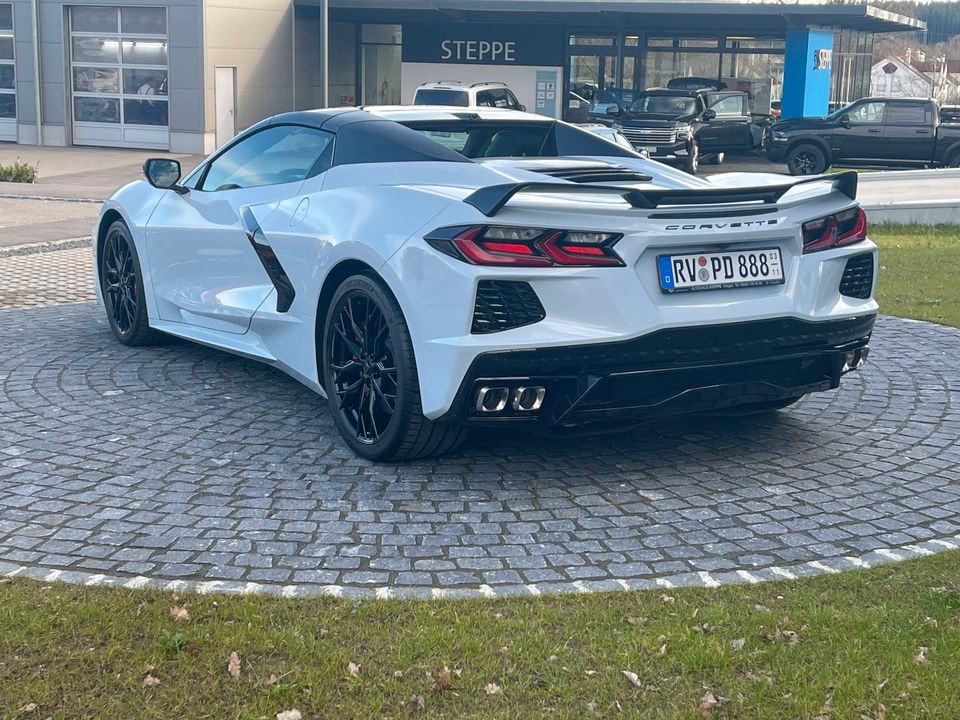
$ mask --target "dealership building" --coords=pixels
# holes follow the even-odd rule
[[[748,92],[755,113],[781,107],[784,117],[825,114],[829,103],[844,103],[868,94],[875,33],[922,30],[922,22],[868,5],[763,2],[607,0],[330,0],[327,8],[318,0],[181,0],[129,2],[120,5],[58,0],[0,0],[0,141],[60,146],[75,145],[146,148],[179,152],[209,152],[246,127],[273,113],[331,105],[408,104],[417,85],[428,81],[506,82],[529,111],[570,120],[610,88],[632,91],[662,86],[675,77],[707,77]]]

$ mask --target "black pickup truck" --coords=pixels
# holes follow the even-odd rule
[[[785,162],[792,175],[823,174],[830,166],[897,166],[960,167],[960,123],[941,111],[934,100],[925,99],[865,98],[840,109],[824,118],[807,118],[782,121],[769,128],[766,143],[766,157],[775,162]]]
[[[618,104],[611,104],[606,109],[607,115],[615,117],[614,127],[622,132],[637,150],[646,150],[652,159],[680,165],[685,171],[695,174],[701,160],[719,163],[726,152],[747,151],[754,147],[752,119],[746,94],[738,91],[698,89],[655,89],[633,94],[631,104],[623,108]]]

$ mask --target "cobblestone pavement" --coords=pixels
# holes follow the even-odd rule
[[[12,308],[22,308],[61,303],[88,301],[94,299],[93,262],[90,247],[81,247],[53,252],[34,252],[22,255],[0,255],[0,310]]]
[[[869,364],[835,391],[809,397],[789,410],[761,418],[736,420],[689,419],[576,442],[503,434],[479,434],[450,457],[411,464],[374,466],[345,450],[321,399],[270,367],[176,340],[155,348],[129,349],[116,344],[94,302],[0,310],[0,573],[82,582],[302,595],[493,595],[758,581],[860,567],[958,547],[960,528],[960,331],[885,317],[878,323]]]

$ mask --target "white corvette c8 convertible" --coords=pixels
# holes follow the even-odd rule
[[[114,336],[124,345],[148,345],[167,333],[274,365],[327,398],[338,429],[355,453],[372,460],[405,460],[448,452],[472,426],[506,425],[558,432],[620,427],[677,413],[760,413],[787,406],[807,393],[830,389],[865,360],[877,310],[873,297],[878,249],[866,236],[866,216],[856,201],[856,173],[800,179],[736,172],[701,180],[651,161],[568,124],[526,113],[417,108],[417,113],[346,109],[285,113],[248,128],[183,178],[176,160],[153,158],[144,164],[146,179],[122,187],[104,205],[94,230],[97,289]]]

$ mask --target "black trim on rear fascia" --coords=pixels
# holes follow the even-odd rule
[[[276,308],[277,312],[284,313],[289,310],[295,298],[295,291],[289,278],[261,229],[254,215],[249,207],[243,207],[240,212],[242,224],[247,237],[277,292],[277,301]]]

